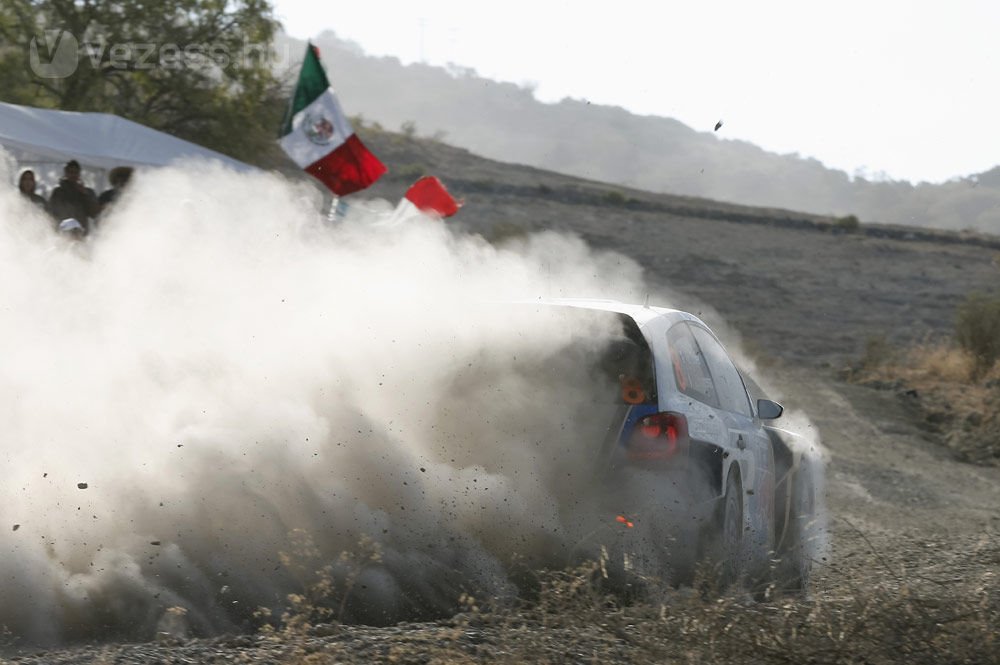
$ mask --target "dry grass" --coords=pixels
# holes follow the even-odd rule
[[[334,643],[310,653],[293,653],[285,662],[311,665],[364,662],[465,664],[474,662],[517,663],[594,663],[617,662],[648,663],[676,662],[691,663],[986,663],[997,662],[1000,651],[996,627],[1000,621],[1000,596],[992,573],[953,590],[918,578],[900,584],[895,578],[839,595],[809,600],[793,599],[759,604],[737,596],[708,598],[692,593],[675,593],[671,599],[658,604],[640,603],[624,606],[602,593],[586,570],[554,573],[537,603],[516,609],[490,612],[467,611],[431,629],[397,636],[361,659],[348,646]]]
[[[1000,297],[980,293],[976,293],[969,296],[958,308],[955,334],[957,343],[974,359],[974,376],[979,377],[989,372],[1000,358]]]
[[[146,645],[114,645],[40,654],[25,661],[33,664],[221,662],[302,665],[356,665],[372,663],[463,665],[486,662],[513,665],[521,663],[563,664],[616,663],[792,664],[807,663],[879,664],[1000,663],[1000,587],[997,572],[1000,562],[1000,539],[993,533],[951,542],[893,533],[872,544],[869,536],[854,528],[839,533],[860,556],[848,569],[830,569],[810,597],[780,596],[757,603],[744,593],[721,594],[686,588],[664,588],[647,579],[643,593],[632,593],[626,598],[609,590],[600,561],[565,570],[537,571],[537,592],[512,604],[483,603],[467,594],[457,599],[457,614],[434,622],[380,627],[341,624],[320,608],[338,608],[347,586],[320,582],[292,599],[282,619],[251,635]],[[359,567],[380,565],[361,550],[343,557]]]
[[[872,338],[868,343],[860,366],[855,374],[855,378],[865,381],[900,381],[928,387],[942,385],[970,385],[975,381],[975,360],[965,350],[946,344],[925,343],[916,345],[901,353],[893,350],[883,338]]]
[[[850,374],[851,380],[878,388],[896,390],[903,398],[914,401],[925,423],[941,433],[946,444],[964,461],[992,465],[1000,463],[1000,364],[993,364],[984,370],[981,358],[958,346],[945,343],[923,343],[902,352],[894,351],[884,340],[877,338],[869,341],[860,363]]]
[[[287,605],[277,616],[270,608],[260,607],[254,614],[259,633],[285,638],[306,634],[317,625],[343,621],[358,578],[367,567],[380,565],[382,553],[379,544],[368,536],[362,537],[352,551],[343,551],[332,565],[326,561],[310,534],[302,529],[294,529],[289,534],[289,550],[280,552],[280,562],[300,583],[301,591],[287,595]]]
[[[949,575],[920,575],[914,571],[896,570],[876,552],[877,568],[868,580],[841,585],[810,598],[784,597],[756,603],[744,594],[721,595],[685,589],[660,589],[650,582],[645,596],[626,600],[607,590],[600,562],[565,570],[538,572],[539,593],[515,606],[484,608],[471,596],[460,597],[461,611],[450,619],[400,628],[328,627],[298,623],[296,629],[271,634],[288,647],[282,662],[306,665],[371,662],[436,664],[497,663],[756,663],[1000,663],[1000,589],[989,562],[1000,563],[1000,540],[987,535],[962,555],[970,561],[956,562]],[[316,635],[335,635],[335,639],[317,639]],[[978,571],[964,576],[956,571]]]

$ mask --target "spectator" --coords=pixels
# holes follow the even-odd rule
[[[109,174],[108,178],[112,188],[102,192],[99,198],[99,202],[102,210],[116,200],[130,180],[133,172],[132,167],[120,166],[112,169]]]
[[[92,220],[99,211],[99,203],[93,190],[85,186],[80,179],[80,165],[76,160],[72,160],[64,166],[64,176],[50,197],[48,204],[50,214],[58,221],[70,218],[77,219],[87,233],[91,232]]]
[[[18,184],[19,190],[22,195],[33,203],[40,206],[45,207],[46,203],[44,198],[36,193],[36,179],[33,170],[29,169],[24,169],[19,176]]]

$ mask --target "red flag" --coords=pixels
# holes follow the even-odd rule
[[[416,208],[423,212],[430,212],[443,217],[448,217],[456,214],[462,204],[453,198],[438,178],[431,176],[425,176],[413,184],[406,192],[405,199],[412,203]]]

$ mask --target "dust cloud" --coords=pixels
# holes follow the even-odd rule
[[[463,591],[505,599],[517,592],[509,567],[514,556],[530,565],[567,565],[604,524],[597,522],[592,473],[605,388],[578,359],[621,333],[604,319],[568,319],[564,308],[535,308],[523,318],[507,302],[566,296],[607,297],[640,302],[646,294],[639,265],[621,255],[593,250],[577,238],[544,232],[500,248],[425,217],[387,224],[376,203],[333,226],[320,218],[313,190],[271,174],[238,175],[208,164],[142,173],[105,219],[97,235],[81,243],[55,237],[41,214],[13,191],[0,193],[0,339],[5,352],[0,374],[0,443],[4,472],[0,495],[0,624],[26,643],[43,645],[93,639],[148,639],[176,607],[194,635],[246,629],[258,607],[280,608],[314,568],[364,544],[378,555],[357,577],[339,619],[383,623],[449,611]]]
[[[528,327],[499,302],[576,295],[637,299],[642,291],[639,266],[619,255],[594,252],[575,238],[543,233],[505,250],[423,217],[394,225],[359,216],[333,227],[319,218],[311,191],[270,174],[236,175],[209,165],[144,173],[105,220],[98,236],[77,244],[53,236],[42,216],[14,192],[0,194],[0,342],[7,351],[0,375],[0,412],[4,481],[0,493],[6,525],[0,532],[0,623],[30,642],[48,644],[100,636],[148,638],[167,607],[182,606],[196,634],[237,629],[258,606],[275,607],[300,583],[280,558],[294,549],[289,533],[308,533],[320,555],[331,561],[367,535],[381,549],[381,560],[357,583],[347,619],[389,621],[452,606],[463,588],[501,597],[514,592],[503,571],[510,555],[571,548],[556,491],[581,490],[593,455],[574,426],[590,385],[565,351],[615,333],[599,324],[568,326],[557,309],[532,317]],[[536,376],[504,369],[512,358],[543,370]]]

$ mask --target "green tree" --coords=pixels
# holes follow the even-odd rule
[[[59,109],[113,113],[247,161],[263,165],[280,164],[281,156],[274,139],[286,103],[287,91],[273,73],[272,40],[279,25],[267,0],[5,0],[0,5],[0,99],[7,102]],[[78,44],[78,64],[70,75],[60,78],[39,74],[31,59],[34,48],[37,60],[48,61],[54,35],[71,35],[70,43]]]

